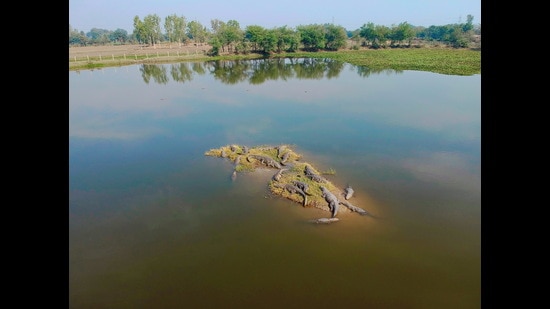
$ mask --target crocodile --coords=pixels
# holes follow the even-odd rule
[[[280,163],[284,165],[288,165],[286,163],[290,156],[290,154],[291,153],[287,152],[285,153],[284,153],[281,159],[281,162]]]
[[[256,147],[255,149],[263,152],[267,152],[269,151],[276,150],[279,148],[277,147],[270,146],[267,146],[263,147]]]
[[[280,179],[282,175],[283,172],[288,171],[288,169],[281,169],[275,174],[274,175],[272,179],[276,181],[280,181]]]
[[[310,179],[319,183],[327,183],[327,180],[321,176],[317,174],[308,174],[310,175],[305,175]]]
[[[332,215],[333,218],[337,215],[339,207],[340,202],[336,196],[326,188],[322,186],[321,185],[322,197],[328,202]]]
[[[300,195],[304,198],[303,203],[304,208],[307,204],[307,196],[305,192],[303,190],[296,186],[292,184],[286,184],[283,186],[284,185],[279,185],[277,186],[283,188],[287,191],[291,193],[295,193]]]
[[[353,196],[354,192],[354,191],[350,185],[348,185],[344,190],[344,195],[346,200],[350,199]]]
[[[350,203],[350,202],[346,200],[344,201],[340,201],[341,204],[345,206],[352,211],[356,212],[362,215],[366,215],[370,216],[374,218],[378,218],[367,211]]]
[[[304,173],[307,175],[312,174],[316,174],[314,170],[308,165],[305,165]]]
[[[315,219],[309,220],[310,223],[323,224],[329,224],[333,222],[338,222],[339,220],[339,218],[317,218],[319,219]]]
[[[241,156],[240,154],[239,156],[237,156],[234,162],[235,166],[239,165],[240,164]]]
[[[292,184],[301,189],[304,193],[308,195],[313,195],[307,191],[309,191],[309,185],[306,183],[298,180],[294,180],[292,183]]]
[[[304,174],[305,172],[306,177],[310,178],[310,179],[319,183],[326,183],[328,182],[325,178],[318,174],[308,165],[307,166],[306,164]]]
[[[247,154],[249,152],[249,148],[248,147],[244,145],[243,147],[242,145],[242,154]]]
[[[269,167],[274,167],[280,169],[282,168],[279,162],[275,161],[275,160],[268,156],[262,155],[258,155],[250,154],[247,158],[248,161],[251,162],[250,159],[251,158],[255,159],[259,161]]]
[[[285,145],[281,145],[277,147],[276,146],[277,152],[277,157],[280,158],[281,158],[282,153],[283,153],[286,148],[286,146]]]

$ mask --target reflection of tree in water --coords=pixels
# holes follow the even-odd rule
[[[192,65],[192,70],[196,73],[200,75],[204,75],[206,72],[206,70],[204,66],[204,63],[200,62],[193,62]]]
[[[325,76],[329,79],[336,77],[338,77],[340,73],[343,69],[344,67],[344,63],[339,61],[334,61],[327,59],[325,59],[327,71]]]
[[[248,71],[250,67],[250,61],[245,60],[229,61],[223,61],[219,60],[217,61],[210,61],[207,63],[210,71],[215,78],[226,84],[236,84],[245,80],[248,78]]]
[[[297,59],[296,58],[297,62],[294,66],[294,70],[296,73],[296,77],[300,79],[322,79],[327,68],[327,64],[324,59],[312,58],[303,58],[301,59]]]
[[[149,84],[149,80],[150,81],[152,77],[154,81],[159,84],[167,84],[168,80],[166,67],[152,64],[143,64],[140,68],[141,74],[142,72],[142,77],[146,84]]]
[[[252,84],[261,84],[267,80],[275,80],[279,79],[286,80],[289,78],[294,77],[294,72],[291,64],[286,62],[285,59],[280,58],[278,59],[274,59],[256,60],[252,62],[252,73],[248,81]]]
[[[368,77],[372,74],[377,74],[386,73],[387,75],[398,74],[402,74],[403,72],[402,70],[384,69],[373,69],[366,66],[357,66],[357,72],[359,76],[364,77]]]
[[[178,63],[180,64],[175,64],[171,65],[171,75],[173,80],[179,82],[183,82],[192,80],[193,74],[192,70],[190,68],[188,63]]]
[[[170,74],[173,80],[177,82],[183,82],[192,80],[194,74],[203,75],[207,73],[212,74],[214,78],[226,84],[235,84],[246,81],[254,85],[261,84],[269,80],[287,80],[291,78],[304,79],[321,79],[325,78],[329,79],[338,77],[345,66],[344,62],[337,61],[327,58],[276,58],[274,59],[236,60],[226,61],[221,60],[204,62],[180,63],[170,65]],[[167,70],[167,65],[143,64],[140,69],[143,79],[147,84],[152,78],[156,83],[165,84],[168,82]],[[373,74],[378,74],[382,73],[391,74],[398,74],[403,72],[390,69],[373,69],[366,66],[355,66],[358,74],[362,77],[367,77]]]

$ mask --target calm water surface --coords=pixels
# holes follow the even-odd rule
[[[412,71],[377,71],[332,61],[295,59],[274,61],[210,62],[131,66],[69,73],[69,308],[336,308],[481,308],[481,174],[480,152],[481,126],[481,76],[454,76]],[[232,163],[204,155],[205,151],[230,144],[255,145],[294,144],[294,150],[320,170],[336,170],[326,177],[341,188],[350,183],[355,191],[353,203],[379,216],[375,218],[346,213],[339,214],[340,222],[328,225],[314,225],[307,220],[330,215],[318,209],[304,207],[268,194],[267,184],[274,171],[268,169],[240,175],[231,182]]]

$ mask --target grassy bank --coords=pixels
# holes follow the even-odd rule
[[[417,49],[395,49],[373,50],[348,51],[309,53],[298,53],[286,56],[289,57],[298,57],[329,58],[361,66],[365,66],[374,71],[379,71],[389,69],[400,71],[404,70],[427,71],[437,73],[452,75],[472,75],[481,73],[481,51],[476,51],[468,49],[432,48],[421,48]]]
[[[374,71],[379,71],[389,69],[400,71],[405,70],[426,71],[443,74],[454,75],[468,75],[481,74],[481,51],[468,49],[438,48],[402,48],[404,49],[354,50],[344,50],[333,52],[303,52],[276,54],[270,56],[270,58],[328,58],[366,67]],[[226,55],[210,57],[203,54],[179,55],[157,55],[142,55],[131,57],[124,56],[100,57],[92,57],[77,61],[69,61],[69,70],[88,70],[109,67],[131,65],[142,63],[170,63],[192,61],[231,60],[265,58],[260,54],[237,55]]]

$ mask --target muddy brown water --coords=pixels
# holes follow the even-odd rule
[[[277,63],[258,62],[220,65],[209,63],[167,64],[150,67],[141,65],[69,73],[69,308],[352,308],[481,308],[480,76],[451,76],[422,72],[371,72],[346,64],[301,61]],[[356,193],[350,201],[378,216],[374,218],[351,213],[339,213],[339,223],[313,224],[308,220],[329,216],[328,212],[300,205],[268,193],[267,184],[275,170],[265,169],[240,174],[231,181],[232,164],[222,159],[203,155],[207,150],[234,143],[248,146],[288,144],[319,170],[335,170],[335,174],[325,176],[342,188],[351,183]]]

